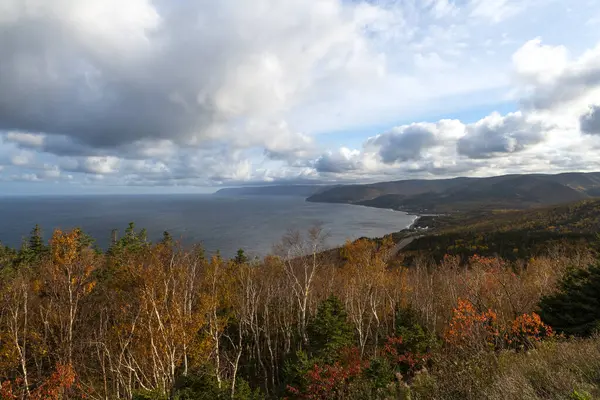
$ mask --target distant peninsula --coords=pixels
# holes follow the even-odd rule
[[[254,186],[230,188],[225,188],[218,190],[215,195],[234,196],[258,195],[271,196],[296,196],[309,197],[317,194],[323,191],[328,190],[334,187],[330,185],[327,186],[323,185],[274,185],[270,186]]]
[[[403,180],[365,184],[338,185],[334,186],[312,185],[281,185],[254,187],[230,188],[218,190],[217,195],[276,195],[303,196],[310,202],[354,204],[379,208],[385,208],[403,211],[415,214],[463,212],[477,210],[521,209],[566,203],[600,196],[600,172],[580,173],[576,172],[557,174],[517,174],[479,178],[463,177],[448,179],[425,179]]]

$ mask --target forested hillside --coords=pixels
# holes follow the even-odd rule
[[[566,203],[598,196],[600,192],[600,173],[568,173],[555,175],[530,174],[501,176],[482,178],[460,178],[436,180],[409,180],[360,185],[350,185],[331,188],[311,196],[306,200],[317,202],[351,203],[383,208],[388,208],[420,213],[429,212],[443,213],[481,209],[485,210],[506,209],[522,209],[539,206]]]
[[[439,261],[447,254],[458,255],[464,258],[475,255],[498,256],[511,260],[526,259],[545,252],[551,247],[561,244],[565,251],[576,252],[596,239],[597,234],[600,230],[600,200],[584,200],[584,201],[549,207],[518,211],[473,212],[421,217],[416,225],[417,229],[427,227],[427,234],[419,235],[404,251],[405,259],[425,254]],[[394,237],[402,237],[407,233],[399,233]]]
[[[533,256],[498,257],[491,249],[470,253],[448,252],[438,259],[419,246],[396,253],[392,236],[378,240],[362,239],[331,251],[323,251],[323,232],[292,233],[283,238],[270,257],[250,261],[241,250],[235,258],[206,257],[200,246],[183,248],[166,233],[159,243],[150,243],[133,225],[104,252],[95,249],[92,239],[79,230],[53,232],[47,241],[37,226],[19,250],[0,246],[0,398],[5,399],[116,399],[275,399],[590,399],[600,397],[600,341],[595,333],[600,323],[600,274],[595,237],[580,236],[577,246],[567,241],[549,241]],[[416,241],[448,235],[480,234],[484,236],[499,232],[545,231],[588,234],[597,227],[599,202],[586,202],[566,207],[489,216],[465,216],[461,227],[455,214],[430,232],[403,232],[423,236]]]

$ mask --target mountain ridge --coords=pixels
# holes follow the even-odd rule
[[[309,196],[306,200],[311,202],[344,203],[399,210],[416,213],[435,212],[439,213],[481,209],[524,209],[539,206],[565,203],[600,196],[600,172],[585,173],[539,174],[515,174],[478,178],[464,177],[434,180],[403,180],[361,185],[348,185],[331,188]]]

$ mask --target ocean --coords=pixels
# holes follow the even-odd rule
[[[415,217],[402,212],[389,210],[342,204],[308,203],[303,197],[271,196],[251,196],[237,197],[213,195],[179,194],[173,195],[105,195],[60,197],[56,196],[0,197],[0,243],[11,246],[19,246],[22,240],[27,237],[35,224],[39,224],[47,241],[55,228],[67,229],[79,227],[96,239],[96,243],[104,250],[108,246],[112,229],[118,229],[121,235],[129,223],[133,221],[138,229],[147,228],[149,240],[159,240],[166,229],[173,237],[187,244],[200,242],[210,254],[218,250],[226,257],[233,256],[240,247],[252,256],[263,256],[271,252],[273,245],[280,241],[283,235],[290,230],[306,231],[317,224],[321,225],[328,236],[326,245],[332,247],[363,236],[376,237],[404,229],[412,223]]]

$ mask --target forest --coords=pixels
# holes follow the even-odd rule
[[[105,252],[95,247],[93,239],[80,230],[55,230],[47,241],[37,226],[18,250],[0,246],[0,398],[4,399],[276,399],[591,399],[600,397],[600,286],[597,237],[579,237],[579,245],[566,241],[552,241],[532,252],[506,257],[471,246],[470,253],[449,251],[437,257],[416,248],[395,254],[393,236],[377,240],[361,239],[325,252],[324,231],[289,232],[266,258],[251,260],[241,251],[232,259],[206,254],[200,246],[183,246],[165,232],[161,241],[150,243],[145,232],[131,224],[121,237],[114,235],[112,245]]]

